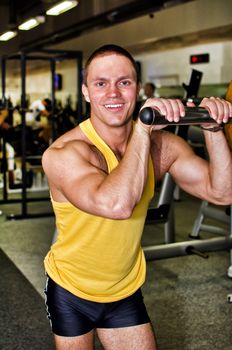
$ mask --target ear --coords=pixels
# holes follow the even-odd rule
[[[86,102],[90,102],[88,90],[87,86],[84,84],[82,84],[82,94],[83,94],[86,101]]]

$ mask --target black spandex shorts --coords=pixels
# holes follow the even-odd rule
[[[70,337],[82,335],[96,328],[116,328],[134,326],[150,322],[150,320],[143,302],[143,297],[140,289],[131,296],[119,301],[107,303],[101,303],[89,301],[76,296],[56,284],[52,279],[48,277],[47,284],[45,290],[47,312],[48,318],[50,321],[53,333],[57,335]]]

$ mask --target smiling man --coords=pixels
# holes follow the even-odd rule
[[[109,350],[156,350],[155,336],[143,300],[140,288],[145,281],[146,265],[141,243],[141,239],[148,206],[154,194],[155,182],[160,181],[166,172],[170,172],[178,185],[184,190],[198,197],[217,204],[230,204],[232,200],[232,161],[230,152],[220,124],[232,117],[232,106],[229,102],[215,98],[203,99],[201,106],[207,108],[212,118],[218,122],[217,129],[210,124],[204,127],[207,148],[210,156],[210,163],[197,157],[186,142],[176,135],[163,131],[162,127],[144,125],[139,119],[133,123],[132,116],[140,86],[136,63],[130,54],[124,49],[115,45],[105,45],[94,52],[86,62],[84,82],[82,90],[84,96],[91,106],[90,117],[72,130],[63,135],[52,144],[43,155],[42,163],[49,182],[52,202],[58,230],[58,237],[45,258],[45,268],[48,276],[46,290],[47,313],[54,333],[57,350],[79,349],[90,350],[94,347],[94,334],[96,330],[103,347]],[[143,105],[159,110],[168,121],[178,121],[185,116],[185,109],[180,100],[151,98]]]

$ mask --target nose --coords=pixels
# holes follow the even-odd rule
[[[121,95],[120,91],[116,84],[110,84],[108,90],[108,95],[111,97],[117,97]]]

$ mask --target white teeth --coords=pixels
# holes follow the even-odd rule
[[[108,104],[110,105],[105,105],[106,108],[118,108],[122,106],[122,104]]]

